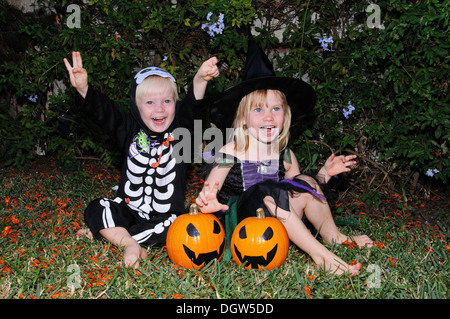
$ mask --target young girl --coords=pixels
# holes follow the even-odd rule
[[[351,266],[330,251],[315,238],[305,224],[307,220],[314,226],[327,244],[354,241],[360,246],[372,246],[371,238],[364,236],[348,237],[340,232],[333,221],[330,209],[318,182],[327,183],[332,176],[350,171],[349,166],[354,165],[356,156],[330,156],[316,178],[301,174],[294,152],[286,148],[289,138],[289,130],[293,112],[297,118],[312,108],[304,104],[305,99],[291,98],[298,94],[314,95],[312,89],[301,80],[274,77],[274,73],[261,77],[261,73],[254,72],[259,76],[251,77],[225,93],[235,96],[226,100],[229,111],[233,102],[241,97],[233,124],[234,130],[234,141],[227,144],[220,150],[218,161],[212,169],[196,201],[202,213],[212,213],[229,210],[227,203],[233,198],[239,198],[237,205],[237,216],[238,222],[249,216],[255,216],[256,208],[263,207],[267,216],[276,216],[284,225],[292,242],[312,257],[313,261],[327,270],[337,274],[348,272],[356,276],[361,268],[361,263]],[[254,55],[250,60],[255,60],[254,45],[250,38],[249,55]],[[222,101],[214,106],[217,110],[223,106]],[[248,57],[246,69],[251,68]],[[256,50],[261,57],[267,63],[260,51]],[[311,101],[316,100],[310,96]]]

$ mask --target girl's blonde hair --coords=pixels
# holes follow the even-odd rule
[[[170,78],[162,77],[157,75],[153,75],[144,79],[136,88],[136,101],[138,104],[140,100],[144,94],[151,94],[163,92],[170,90],[173,92],[173,97],[175,102],[179,100],[177,85]]]
[[[256,107],[267,107],[267,89],[260,90],[255,90],[242,98],[238,107],[233,124],[234,132],[235,149],[239,151],[247,151],[249,146],[249,140],[248,131],[245,122],[248,118],[250,111]],[[283,151],[286,147],[290,138],[289,130],[291,122],[291,111],[286,99],[285,94],[277,90],[272,90],[276,95],[281,98],[283,110],[284,110],[284,119],[283,126],[277,141],[279,145],[279,152]]]

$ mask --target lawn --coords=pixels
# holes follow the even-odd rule
[[[86,165],[77,173],[62,173],[55,169],[27,172],[4,170],[0,173],[1,186],[0,197],[0,298],[24,299],[137,298],[166,298],[170,299],[213,298],[279,299],[290,298],[314,299],[333,298],[354,298],[375,299],[401,298],[405,299],[428,298],[448,299],[450,246],[448,235],[448,223],[441,221],[427,224],[406,214],[399,203],[398,209],[379,207],[377,214],[359,213],[355,210],[340,209],[339,224],[349,235],[368,234],[377,244],[371,249],[360,249],[351,245],[327,246],[347,262],[364,262],[361,274],[355,277],[331,275],[316,268],[308,256],[291,244],[286,262],[278,269],[271,271],[246,270],[230,262],[215,262],[210,267],[195,271],[178,268],[169,260],[165,248],[152,248],[138,270],[123,268],[121,250],[101,240],[76,239],[75,232],[84,226],[83,211],[87,204],[95,197],[115,196],[114,186],[118,183],[119,176],[116,170],[103,168],[98,165]],[[190,203],[202,181],[193,171],[186,197],[186,203]],[[343,203],[350,206],[355,204]]]

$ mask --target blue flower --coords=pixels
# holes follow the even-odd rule
[[[220,13],[218,19],[218,23],[223,23],[224,15],[223,13]]]
[[[28,95],[26,94],[23,96],[28,97],[28,100],[34,103],[36,103],[38,98],[39,97],[35,94],[36,95]]]
[[[333,41],[332,37],[324,37],[323,39],[319,39],[319,43],[320,43],[324,51],[334,51],[330,48],[328,48],[328,44],[333,43],[335,42]]]
[[[214,36],[218,34],[222,34],[225,27],[224,21],[224,14],[220,13],[216,22],[212,23],[214,22],[206,23],[202,24],[201,29],[209,34],[209,36],[213,38]],[[207,21],[211,21],[212,12],[209,12],[207,16]]]
[[[348,105],[346,109],[345,107],[343,110],[343,114],[346,119],[350,118],[349,117],[355,109],[355,108],[351,103],[351,101],[348,101]]]
[[[435,168],[433,169],[428,169],[426,173],[426,175],[432,177],[436,174],[440,172],[440,171]]]

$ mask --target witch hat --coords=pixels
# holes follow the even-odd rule
[[[287,102],[291,109],[292,117],[291,126],[295,125],[298,121],[312,111],[316,102],[316,94],[313,88],[305,82],[299,79],[276,76],[274,69],[268,58],[257,44],[250,32],[249,33],[247,59],[245,68],[243,74],[243,81],[240,83],[224,90],[218,97],[211,108],[211,121],[220,129],[225,132],[226,128],[231,127],[239,104],[242,98],[248,94],[256,90],[265,89],[279,90],[285,94]]]

